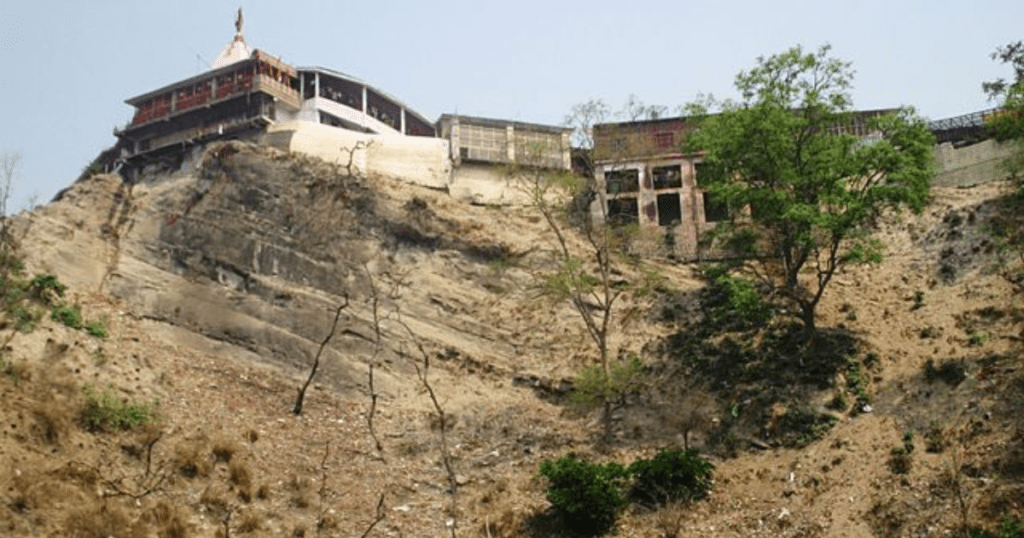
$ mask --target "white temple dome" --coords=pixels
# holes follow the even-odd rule
[[[252,48],[245,42],[243,30],[243,21],[241,8],[239,8],[236,22],[236,33],[232,41],[220,54],[212,63],[211,69],[218,69],[240,61],[249,59],[252,55]]]

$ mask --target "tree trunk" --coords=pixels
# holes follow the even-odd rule
[[[602,416],[603,428],[603,436],[602,440],[605,444],[609,444],[612,440],[613,434],[613,409],[612,402],[606,397],[603,402]]]
[[[815,303],[807,302],[801,302],[801,318],[804,328],[804,340],[808,345],[812,342],[816,332],[815,317]]]

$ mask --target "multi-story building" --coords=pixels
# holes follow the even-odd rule
[[[400,101],[352,76],[321,67],[296,68],[260,50],[253,50],[245,41],[242,26],[242,16],[239,10],[234,38],[215,60],[208,71],[126,100],[135,110],[132,120],[115,134],[119,139],[120,158],[128,165],[129,175],[152,161],[191,145],[219,138],[237,138],[254,137],[295,122],[317,123],[367,135],[400,136],[436,138],[434,125]],[[430,151],[434,151],[437,143],[429,144]],[[279,141],[286,137],[270,137]]]
[[[482,203],[513,203],[521,197],[517,191],[509,188],[505,172],[510,163],[568,170],[570,165],[569,130],[561,127],[445,114],[435,124],[392,96],[352,76],[322,67],[294,67],[260,50],[253,50],[245,41],[239,9],[234,38],[205,72],[126,100],[136,110],[130,123],[116,132],[120,144],[103,156],[104,160],[121,160],[126,177],[132,178],[149,163],[182,154],[183,149],[219,138],[255,138],[281,149],[306,153],[346,165],[363,173],[389,175],[434,188],[448,189],[456,197]]]
[[[700,237],[719,222],[729,218],[728,208],[699,188],[703,155],[683,150],[685,139],[694,126],[686,118],[678,117],[594,125],[593,157],[597,196],[591,208],[596,217],[619,223],[636,223],[647,229],[664,228],[666,242],[676,256],[685,259],[698,259],[710,254],[701,248]],[[843,127],[843,131],[864,137],[878,136],[868,128],[868,119],[896,111],[888,109],[857,112],[850,125]]]
[[[479,203],[515,203],[524,201],[525,194],[509,183],[508,171],[511,165],[538,167],[555,170],[569,170],[571,165],[569,136],[571,129],[540,124],[458,115],[443,114],[437,122],[437,130],[440,137],[448,141],[453,168],[453,176],[448,189],[456,197]]]

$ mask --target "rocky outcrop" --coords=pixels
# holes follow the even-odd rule
[[[340,389],[360,386],[366,374],[362,362],[373,353],[375,335],[369,298],[377,291],[380,313],[391,313],[382,325],[386,344],[399,354],[409,351],[408,329],[434,349],[450,349],[501,369],[517,354],[516,326],[508,324],[510,312],[486,284],[493,264],[510,256],[509,244],[464,222],[440,216],[430,206],[438,201],[429,190],[379,178],[351,177],[344,167],[251,144],[230,142],[203,147],[176,172],[150,175],[137,185],[124,184],[116,175],[97,175],[76,184],[49,206],[20,218],[19,227],[32,247],[29,262],[35,271],[54,272],[74,288],[94,290],[122,299],[136,316],[163,321],[254,352],[264,359],[298,373],[307,366],[317,345],[329,330],[333,309],[348,295],[354,306],[345,311],[340,332],[328,351],[337,365],[324,374]],[[382,386],[395,381],[383,374]]]

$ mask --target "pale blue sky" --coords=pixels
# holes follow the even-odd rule
[[[1024,1],[865,0],[857,1],[664,1],[634,0],[396,1],[214,0],[57,2],[36,0],[6,3],[0,12],[0,151],[21,151],[24,158],[11,209],[23,208],[34,192],[42,203],[69,184],[98,153],[115,142],[111,129],[130,120],[132,109],[122,100],[202,71],[233,38],[235,9],[244,8],[246,42],[298,66],[317,65],[349,73],[396,97],[431,120],[449,112],[559,125],[572,104],[600,97],[618,108],[632,92],[645,102],[676,108],[703,92],[729,98],[735,73],[753,66],[757,56],[777,53],[799,43],[810,49],[831,42],[835,56],[853,62],[856,73],[854,103],[859,110],[911,104],[932,120],[990,107],[980,89],[981,81],[1009,74],[1009,69],[989,59],[994,47],[1024,38]]]

